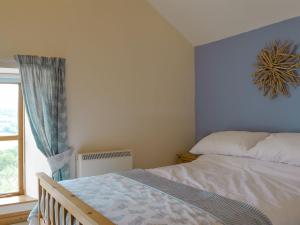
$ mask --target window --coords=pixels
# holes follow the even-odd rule
[[[17,69],[0,68],[0,197],[4,197],[16,195],[20,195],[24,193],[23,188],[23,101]]]

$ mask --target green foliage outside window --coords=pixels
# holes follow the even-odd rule
[[[13,192],[17,192],[18,190],[18,150],[17,146],[14,148],[0,151],[0,194],[10,193]]]

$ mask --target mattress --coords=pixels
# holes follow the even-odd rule
[[[253,159],[218,155],[205,155],[200,157],[196,161],[189,163],[147,170],[150,172],[173,181],[188,185],[198,189],[216,193],[227,198],[243,202],[254,206],[266,215],[272,221],[273,225],[300,225],[300,167],[279,163],[267,162]]]

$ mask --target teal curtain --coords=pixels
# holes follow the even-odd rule
[[[15,58],[19,66],[20,71],[22,88],[23,92],[26,109],[29,119],[30,124],[35,141],[38,148],[47,159],[51,169],[53,179],[58,181],[66,179],[70,177],[69,163],[72,153],[68,143],[67,126],[66,98],[65,81],[65,59],[22,55],[17,55]]]

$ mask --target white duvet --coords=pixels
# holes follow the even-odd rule
[[[260,210],[272,221],[273,225],[300,225],[300,167],[292,166],[285,164],[267,162],[253,159],[226,156],[210,155],[205,155],[190,163],[171,166],[153,169],[148,170],[148,171],[171,180],[195,187],[196,188],[216,193],[225,197],[251,204]]]

